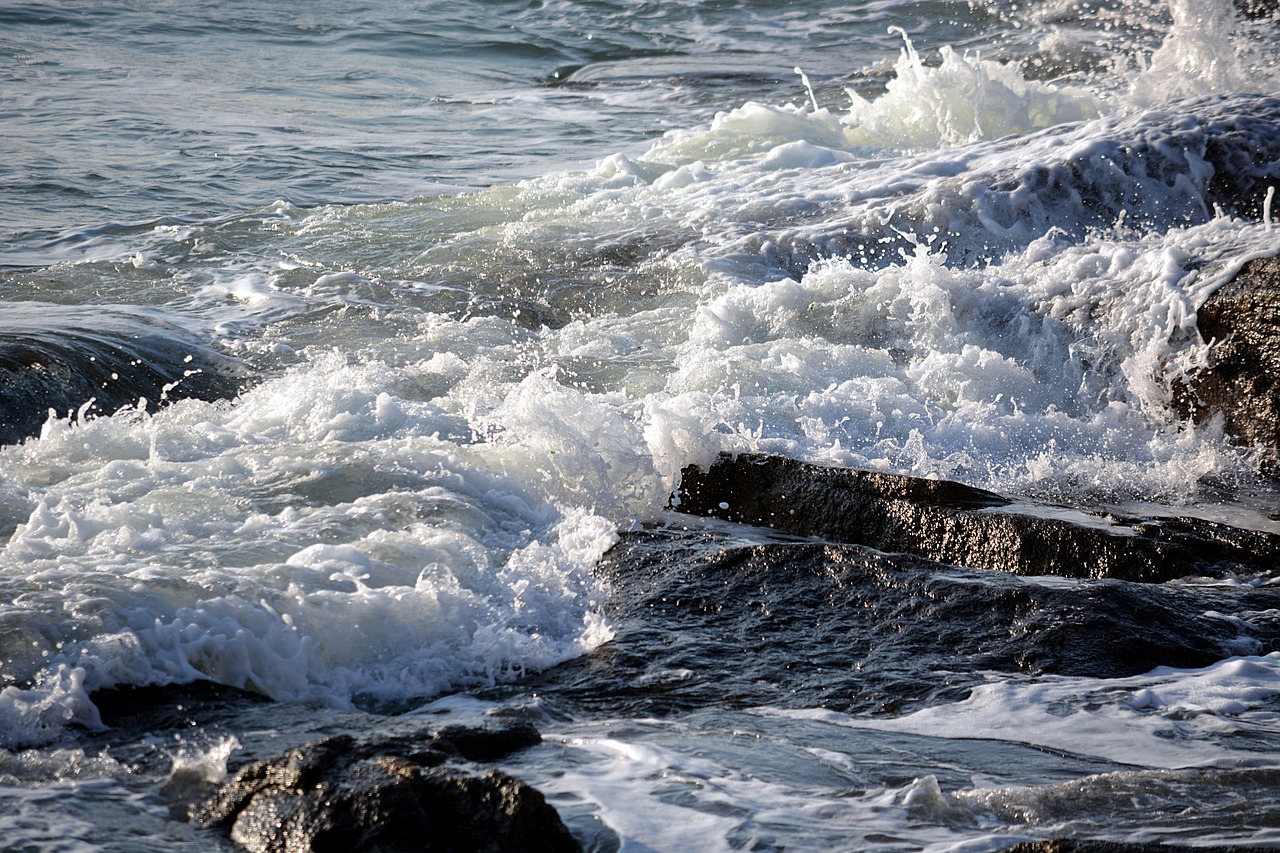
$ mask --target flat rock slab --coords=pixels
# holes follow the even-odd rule
[[[693,465],[683,470],[681,484],[671,501],[671,509],[891,552],[911,554],[954,565],[1005,571],[1017,574],[1159,582],[1190,576],[1273,573],[1280,564],[1280,536],[1198,519],[1139,519],[1065,512],[1060,509],[1020,504],[996,494],[949,481],[923,479],[887,473],[820,467],[777,456],[721,456],[707,471]]]

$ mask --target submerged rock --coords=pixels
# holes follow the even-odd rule
[[[1161,665],[1190,668],[1208,665],[1233,654],[1261,653],[1280,648],[1280,589],[1242,585],[1141,584],[1115,580],[1069,581],[1021,578],[1005,572],[960,568],[904,555],[887,555],[864,547],[806,542],[765,542],[747,545],[732,531],[662,529],[625,534],[597,568],[613,590],[609,618],[616,638],[597,651],[531,678],[524,684],[547,700],[615,715],[665,714],[713,706],[825,707],[849,713],[893,713],[962,697],[991,671],[1099,677],[1135,676]]]
[[[123,732],[122,737],[129,738],[143,732],[165,732],[222,725],[227,721],[242,715],[247,707],[272,706],[271,700],[261,694],[209,681],[197,681],[184,684],[125,686],[94,691],[91,698],[105,727]]]
[[[1177,401],[1184,414],[1202,420],[1217,413],[1224,415],[1226,429],[1250,444],[1280,451],[1280,258],[1264,258],[1246,263],[1236,277],[1213,293],[1197,311],[1197,324],[1203,339],[1214,342],[1207,367],[1192,378],[1189,386]]]
[[[535,677],[527,686],[577,707],[620,713],[667,713],[723,704],[828,707],[850,713],[889,713],[962,697],[990,671],[1110,678],[1141,674],[1161,665],[1195,669],[1234,655],[1267,653],[1280,648],[1280,588],[1262,581],[1280,566],[1280,536],[1194,519],[1139,520],[1096,517],[1060,508],[1028,507],[959,483],[813,466],[777,457],[722,457],[706,471],[690,468],[671,503],[682,512],[774,529],[775,533],[680,524],[676,513],[667,527],[624,535],[597,566],[613,591],[609,616],[616,638],[600,650]],[[779,541],[781,532],[827,541]],[[1204,575],[1236,580],[1206,583]]]
[[[722,456],[706,471],[694,466],[686,468],[671,507],[680,511],[895,552],[912,554],[949,564],[1035,575],[1157,582],[1194,575],[1271,572],[1280,564],[1280,536],[1189,518],[1150,520],[1095,516],[1048,507],[1022,506],[998,495],[950,481],[922,479],[893,474],[816,466],[778,457],[743,455],[736,457]]]
[[[533,725],[526,722],[515,721],[499,727],[480,727],[455,724],[446,726],[435,733],[433,741],[436,746],[455,751],[464,758],[473,761],[491,761],[499,759],[519,750],[536,745],[541,742],[541,735]]]
[[[211,400],[234,396],[247,376],[243,364],[218,352],[198,336],[157,311],[144,308],[52,305],[40,303],[7,303],[0,329],[0,444],[13,443],[38,434],[51,410],[59,417],[110,414],[145,398],[147,411],[154,411],[163,402],[188,398]]]
[[[299,853],[325,850],[394,852],[401,851],[524,851],[542,853],[579,850],[578,844],[539,791],[503,773],[491,770],[477,775],[442,766],[452,750],[440,748],[448,737],[415,746],[397,739],[363,742],[342,734],[293,749],[280,757],[246,766],[193,815],[200,824],[226,828],[237,844],[256,853]],[[457,739],[477,738],[484,729],[452,732]],[[528,731],[521,731],[512,742],[528,742]]]
[[[818,260],[835,257],[856,257],[860,264],[878,266],[895,263],[914,250],[924,234],[942,235],[947,257],[953,265],[981,264],[1008,251],[1022,248],[1051,231],[1079,238],[1096,228],[1112,228],[1120,218],[1132,227],[1161,231],[1211,220],[1216,207],[1231,215],[1258,220],[1268,187],[1280,183],[1280,97],[1251,94],[1216,94],[1162,104],[1156,109],[1084,122],[1062,121],[1042,131],[947,151],[948,168],[957,156],[973,158],[952,177],[940,180],[934,170],[900,170],[889,182],[897,190],[868,201],[851,188],[848,213],[823,215],[820,226],[792,216],[775,224],[769,239],[744,244],[797,279]],[[1274,0],[1243,0],[1252,4],[1273,5]],[[962,240],[948,240],[945,235],[964,235]]]

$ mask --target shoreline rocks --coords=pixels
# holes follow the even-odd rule
[[[564,853],[581,849],[557,813],[538,790],[498,770],[474,772],[445,764],[457,755],[495,759],[541,740],[528,723],[492,728],[451,726],[425,741],[395,737],[363,741],[349,735],[337,735],[296,747],[277,757],[245,766],[207,801],[194,809],[192,817],[197,824],[225,829],[236,844],[254,853],[305,853],[322,850],[365,851],[384,853],[435,851],[491,851],[495,853]]]
[[[578,709],[656,717],[710,706],[824,707],[850,714],[897,713],[963,697],[988,671],[1107,678],[1138,675],[1161,665],[1186,668],[1206,666],[1233,654],[1262,654],[1280,647],[1280,620],[1268,614],[1280,605],[1280,592],[1271,587],[1135,583],[1117,580],[1059,582],[1020,578],[1005,572],[959,568],[916,557],[888,555],[864,547],[810,542],[746,543],[728,531],[662,529],[626,533],[601,562],[600,571],[615,593],[609,616],[616,634],[609,645],[525,680],[524,687]]]
[[[1270,848],[1243,846],[1198,846],[1194,847],[1174,846],[1151,842],[1138,843],[1075,839],[1057,839],[1046,841],[1021,843],[1005,849],[1000,853],[1177,853],[1195,851],[1195,853],[1259,853]]]
[[[156,779],[154,791],[168,804],[170,817],[198,832],[214,831],[209,849],[236,848],[277,853],[330,850],[376,853],[404,851],[525,851],[529,853],[576,851],[581,847],[538,789],[486,765],[542,743],[541,734],[525,715],[514,713],[495,714],[469,723],[441,723],[429,716],[399,716],[272,701],[261,695],[203,680],[192,683],[117,688],[95,691],[92,698],[107,729],[83,734],[82,747],[107,751],[141,777]],[[156,749],[155,744],[183,740],[198,732],[183,763],[169,749]],[[236,759],[228,780],[225,763],[234,750]]]
[[[1140,519],[1095,515],[1016,503],[1004,497],[955,482],[915,478],[902,475],[815,466],[784,458],[745,454],[737,457],[721,456],[707,469],[687,467],[669,508],[685,513],[717,518],[891,552],[911,554],[949,564],[1029,575],[1053,575],[1071,578],[1114,578],[1143,582],[1161,582],[1193,575],[1271,572],[1280,564],[1280,535],[1236,528],[1199,519]]]
[[[666,525],[624,534],[597,567],[614,592],[609,616],[617,635],[608,646],[530,678],[524,685],[579,709],[661,715],[721,704],[827,707],[849,713],[892,713],[962,697],[977,682],[976,670],[1111,678],[1136,675],[1162,665],[1193,669],[1239,654],[1264,654],[1280,648],[1280,592],[1272,582],[1280,565],[1280,535],[1193,518],[1121,518],[1013,502],[999,495],[952,482],[815,466],[779,457],[723,456],[707,469],[687,468]],[[737,533],[699,523],[680,524],[681,513],[772,529]],[[956,658],[970,662],[963,671],[952,669]],[[1205,584],[1205,576],[1231,581]]]
[[[1220,412],[1225,419],[1225,430],[1249,444],[1270,450],[1272,475],[1280,475],[1280,381],[1280,258],[1261,258],[1245,264],[1235,278],[1210,295],[1197,312],[1197,325],[1204,340],[1213,342],[1207,367],[1192,377],[1175,396],[1175,406],[1183,416],[1202,421]]]

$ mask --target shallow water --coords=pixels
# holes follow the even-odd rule
[[[0,447],[0,737],[9,849],[130,849],[129,816],[145,815],[157,846],[211,843],[161,817],[163,773],[93,752],[64,763],[100,719],[90,694],[109,687],[207,680],[337,709],[404,710],[443,700],[470,714],[500,702],[533,707],[550,742],[509,765],[550,795],[578,833],[598,849],[996,848],[1014,838],[1079,833],[1101,837],[1274,843],[1275,816],[1258,801],[1274,775],[1276,664],[1270,645],[1228,647],[1210,668],[1112,678],[993,670],[975,657],[954,661],[954,689],[940,689],[887,651],[867,681],[900,694],[884,713],[757,684],[739,701],[650,710],[626,705],[624,685],[591,681],[590,655],[632,654],[599,558],[628,530],[673,522],[665,507],[682,467],[740,451],[940,478],[1079,510],[1137,506],[1274,531],[1278,491],[1216,421],[1192,425],[1172,410],[1173,390],[1208,354],[1193,325],[1198,304],[1247,260],[1280,251],[1280,86],[1272,21],[1240,19],[1228,3],[553,2],[391,4],[369,0],[264,12],[245,4],[19,5],[0,10],[1,344],[80,354],[80,373],[51,401],[27,373],[9,407],[25,441]],[[587,661],[576,699],[532,699],[520,680],[565,661]],[[99,346],[124,347],[162,377],[101,370]],[[679,685],[691,676],[672,666],[644,677]],[[1263,609],[1223,616],[1271,625]],[[1098,799],[1062,814],[1078,789]],[[1267,594],[1272,576],[1235,579]],[[90,833],[85,809],[116,828]]]

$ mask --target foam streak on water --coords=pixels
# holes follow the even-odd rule
[[[1078,508],[1151,502],[1214,517],[1275,518],[1276,488],[1260,476],[1261,455],[1225,436],[1221,419],[1189,423],[1171,405],[1176,388],[1209,358],[1194,321],[1201,302],[1251,258],[1280,254],[1280,233],[1264,215],[1280,182],[1280,77],[1273,20],[1244,20],[1228,0],[1010,3],[565,0],[402,4],[331,0],[271,14],[215,3],[15,6],[0,12],[0,344],[15,441],[0,448],[0,747],[27,769],[101,724],[95,690],[208,679],[287,701],[386,711],[507,683],[602,647],[614,635],[596,562],[624,530],[659,520],[682,467],[742,451],[932,477]],[[1107,826],[1104,807],[1070,818],[1048,806],[1072,778],[1091,791],[1167,781],[1163,811],[1194,797],[1186,768],[1275,767],[1274,655],[1108,683],[995,677],[963,702],[877,720],[765,708],[660,721],[559,719],[556,745],[516,761],[601,843],[664,850],[840,845],[856,835],[863,849],[996,849],[998,840]],[[63,825],[64,849],[95,848],[71,815],[70,773],[3,770],[0,797]],[[90,755],[80,765],[125,787],[98,794],[117,804],[140,790]],[[51,372],[50,352],[69,363],[54,404],[31,403]],[[32,818],[21,841],[43,850],[57,834]],[[999,740],[998,761],[968,755],[970,737]],[[145,363],[164,399],[121,370]],[[104,346],[129,358],[104,373]],[[1221,817],[1206,818],[1210,836],[1233,831]],[[1014,756],[1028,772],[1000,774]],[[1194,820],[1162,829],[1176,839]]]

